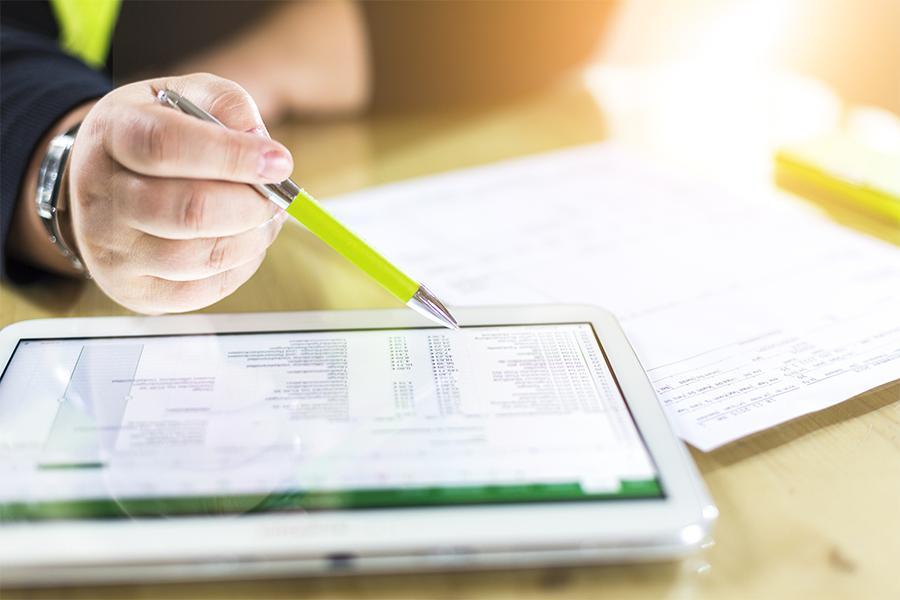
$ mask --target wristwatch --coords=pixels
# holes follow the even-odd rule
[[[79,272],[86,273],[85,266],[70,242],[73,238],[70,225],[66,195],[60,192],[71,149],[80,123],[62,134],[53,138],[49,144],[47,152],[41,163],[36,186],[36,208],[41,221],[46,229],[50,240]]]

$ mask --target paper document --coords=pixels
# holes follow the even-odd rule
[[[137,499],[140,511],[162,507],[148,498],[176,499],[175,510],[255,509],[339,508],[555,500],[601,500],[624,497],[658,497],[663,493],[657,472],[588,323],[472,327],[456,333],[442,328],[165,336],[21,341],[0,384],[0,438],[5,448],[0,480],[0,514],[36,518],[81,510],[104,517],[131,513]],[[209,499],[228,496],[227,506]],[[82,502],[114,499],[109,505]]]
[[[812,210],[783,197],[765,193],[747,196],[687,180],[645,163],[617,146],[601,144],[406,182],[353,194],[328,203],[329,209],[391,259],[426,282],[444,300],[457,305],[550,303],[589,303],[609,308],[620,318],[677,432],[694,447],[707,450],[814,410],[825,408],[876,386],[900,378],[900,249],[831,224]]]

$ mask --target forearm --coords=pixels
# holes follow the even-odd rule
[[[465,103],[501,101],[537,90],[584,63],[596,49],[605,26],[617,3],[611,0],[574,1],[464,2],[411,2],[400,0],[362,2],[368,32],[374,84],[371,104],[375,110],[400,111],[460,106]]]
[[[33,154],[30,159],[22,181],[12,218],[8,240],[9,253],[13,258],[41,268],[61,274],[74,275],[78,273],[70,262],[50,240],[46,229],[41,222],[37,212],[35,202],[36,186],[39,169],[48,145],[55,136],[62,134],[81,121],[95,102],[91,101],[83,104],[66,114],[49,129],[39,141]],[[65,181],[61,193],[67,193]],[[69,245],[74,244],[74,240],[66,240]]]
[[[176,66],[174,73],[210,72],[237,82],[251,94],[265,119],[277,118],[286,113],[319,114],[347,113],[359,110],[367,104],[370,93],[370,71],[366,30],[361,10],[355,1],[328,1],[289,2],[234,39],[229,39],[208,51]]]

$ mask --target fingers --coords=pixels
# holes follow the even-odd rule
[[[226,182],[146,177],[129,173],[115,179],[112,185],[118,197],[125,221],[133,228],[156,237],[176,239],[212,238],[236,235],[253,229],[265,223],[281,212],[276,205],[261,196],[246,184]]]
[[[199,309],[210,305],[231,294],[254,274],[264,259],[263,253],[252,260],[237,267],[200,280],[186,281],[175,281],[149,276],[141,278],[140,283],[136,288],[139,292],[121,300],[122,304],[135,311],[150,314],[185,312]]]
[[[265,252],[275,239],[284,221],[284,212],[275,217],[261,226],[234,236],[180,240],[165,239],[149,235],[140,235],[131,247],[131,254],[142,258],[133,262],[134,273],[174,281],[188,281],[204,279],[234,269],[254,260]]]
[[[157,104],[122,109],[125,114],[109,119],[105,141],[109,153],[121,164],[133,171],[152,176],[219,180],[252,183],[279,182],[289,177],[293,169],[292,157],[284,146],[266,137],[248,132],[233,130],[210,123]]]
[[[293,165],[289,151],[268,137],[255,104],[239,85],[208,75],[192,75],[133,83],[115,89],[96,103],[85,119],[72,152],[69,183],[74,236],[94,281],[114,300],[127,307],[146,313],[177,312],[202,308],[230,294],[255,272],[287,216],[245,184],[281,181],[289,176]],[[221,120],[227,127],[206,122],[157,103],[155,91],[166,88],[179,92]]]

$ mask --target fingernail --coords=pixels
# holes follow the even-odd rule
[[[262,178],[273,181],[280,181],[289,177],[291,172],[292,163],[289,157],[282,152],[277,150],[273,150],[267,152],[260,156],[258,164],[258,173]]]

